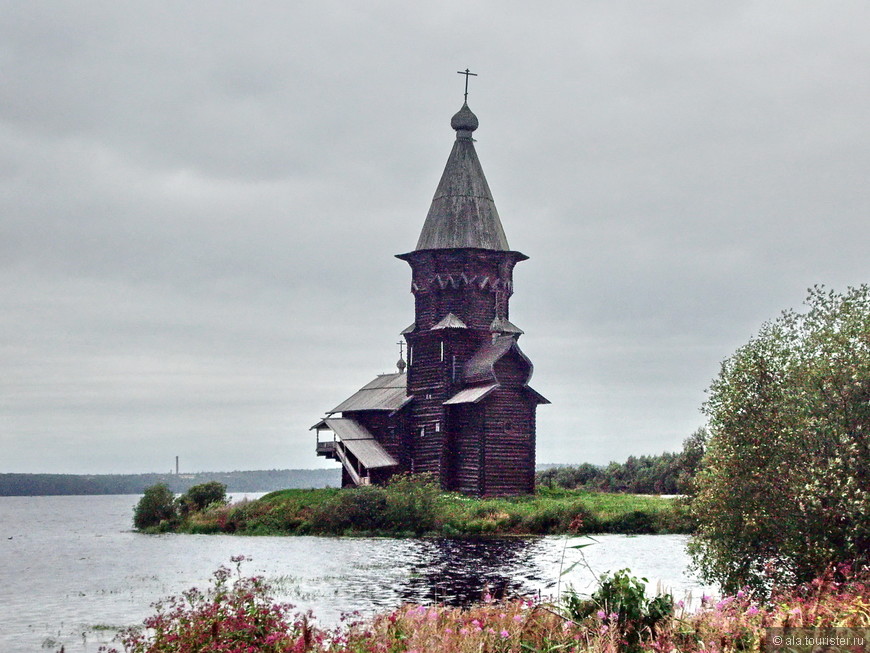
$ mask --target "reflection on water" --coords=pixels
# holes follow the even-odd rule
[[[455,606],[464,606],[481,600],[486,593],[497,599],[524,596],[535,593],[537,589],[530,582],[540,583],[542,574],[535,559],[535,540],[526,538],[475,540],[437,539],[421,542],[412,561],[410,573],[397,589],[401,601],[426,603],[437,602]]]
[[[245,554],[253,559],[242,571],[263,576],[275,585],[278,598],[313,611],[321,624],[336,625],[343,613],[354,611],[369,615],[407,602],[463,604],[479,600],[485,591],[497,597],[555,593],[567,541],[557,537],[518,538],[482,540],[294,537],[251,537],[183,535],[146,536],[131,532],[131,517],[137,496],[98,496],[94,497],[0,497],[0,652],[57,651],[63,644],[67,653],[93,653],[121,627],[138,624],[151,613],[150,603],[194,586],[205,588],[218,565],[227,565],[232,555]],[[602,536],[582,553],[596,574],[626,567],[681,596],[699,584],[686,573],[685,536]],[[594,575],[582,564],[561,581],[587,593],[594,585]],[[569,549],[566,568],[578,553]]]

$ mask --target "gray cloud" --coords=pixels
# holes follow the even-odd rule
[[[448,120],[461,104],[460,68],[474,68],[470,104],[481,120],[477,146],[511,245],[532,257],[517,268],[511,319],[526,331],[522,347],[536,364],[535,387],[555,402],[539,413],[539,461],[600,461],[675,448],[702,420],[698,410],[720,361],[781,310],[799,305],[808,286],[821,282],[836,288],[866,282],[870,94],[859,73],[870,66],[866,3],[732,2],[587,4],[443,3],[428,8],[386,1],[352,9],[341,3],[145,3],[137,6],[95,2],[2,3],[0,62],[0,435],[5,471],[143,471],[168,469],[177,454],[189,469],[316,466],[308,425],[374,374],[392,369],[399,332],[413,319],[408,266],[392,257],[413,247],[453,139]]]

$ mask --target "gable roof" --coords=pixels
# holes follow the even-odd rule
[[[439,322],[430,329],[432,330],[436,330],[448,328],[455,328],[466,329],[467,325],[458,317],[454,313],[450,312]]]
[[[396,411],[412,400],[407,394],[407,375],[403,373],[381,374],[327,413],[332,414],[342,412],[371,410],[376,411]]]

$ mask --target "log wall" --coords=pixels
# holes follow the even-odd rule
[[[535,444],[535,415],[536,403],[520,388],[499,388],[485,400],[483,451],[484,468],[483,493],[490,496],[500,496],[534,492]]]

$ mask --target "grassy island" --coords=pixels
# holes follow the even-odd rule
[[[159,519],[150,524],[136,523],[144,532],[229,533],[248,535],[292,535],[459,536],[612,533],[691,533],[693,524],[678,500],[654,496],[603,493],[542,487],[533,495],[503,498],[478,498],[443,492],[429,477],[417,475],[398,477],[385,487],[373,486],[350,489],[289,489],[271,493],[257,500],[228,504],[220,496],[207,504],[198,494],[192,499],[186,495],[174,500],[176,504],[163,506]]]

